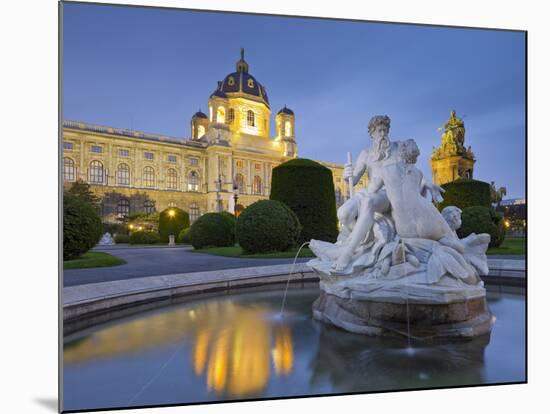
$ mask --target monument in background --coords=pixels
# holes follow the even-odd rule
[[[464,121],[456,115],[456,113],[453,109],[447,122],[439,129],[444,131],[441,137],[441,145],[433,150],[430,162],[432,169],[432,177],[433,183],[440,185],[462,178],[472,179],[475,158],[470,146],[467,149],[464,145],[465,139],[465,130]]]

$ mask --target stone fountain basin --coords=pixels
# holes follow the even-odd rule
[[[377,283],[373,281],[367,284],[356,280],[344,284],[340,283],[320,282],[321,292],[319,298],[313,303],[313,316],[318,320],[329,323],[351,332],[375,336],[407,336],[411,338],[472,338],[490,332],[493,322],[493,316],[488,308],[483,285],[465,287],[453,283],[448,286],[432,286],[427,284]]]

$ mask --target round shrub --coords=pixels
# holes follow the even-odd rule
[[[177,244],[190,244],[189,232],[190,228],[184,228],[186,229],[182,229],[178,235],[176,241]]]
[[[227,221],[230,225],[232,229],[232,236],[234,241],[235,239],[235,235],[236,219],[235,215],[227,211],[223,211],[219,213],[223,218],[227,220]]]
[[[462,225],[457,231],[458,236],[461,238],[466,237],[472,233],[488,233],[491,237],[490,247],[497,247],[501,245],[504,239],[505,231],[504,221],[502,217],[491,208],[480,206],[474,206],[463,209],[462,214]]]
[[[64,260],[76,259],[98,243],[103,233],[103,226],[100,218],[95,209],[87,202],[73,195],[65,194],[63,198],[63,254]]]
[[[207,213],[198,218],[191,226],[189,232],[189,239],[192,245],[195,249],[199,249],[207,247],[219,247],[234,246],[234,231],[228,219],[219,213]]]
[[[490,185],[486,182],[468,179],[460,179],[442,185],[442,188],[446,191],[442,195],[444,199],[443,202],[438,204],[438,207],[441,211],[444,207],[451,206],[456,206],[461,209],[474,206],[478,206],[491,207],[491,196]]]
[[[300,221],[294,212],[283,203],[275,200],[260,200],[247,207],[239,216],[236,223],[236,239],[245,252],[250,253],[261,253],[281,251],[286,251],[291,247],[296,246],[300,235],[301,229]]]
[[[314,161],[306,159],[294,159],[281,164],[273,169],[270,199],[285,203],[296,214],[302,227],[298,242],[302,243],[314,239],[335,242],[338,234],[337,224],[336,203],[332,173],[329,169]]]
[[[160,237],[160,241],[163,243],[168,243],[170,234],[178,236],[182,229],[188,228],[190,225],[189,217],[188,213],[178,208],[174,207],[170,207],[160,212],[159,217],[159,221],[158,230]],[[173,212],[171,216],[169,212]]]
[[[142,230],[140,231],[135,231],[130,234],[129,239],[129,244],[156,244],[160,242],[160,237],[158,233],[151,231],[146,231]]]
[[[118,244],[125,243],[129,243],[129,234],[117,233],[114,238],[115,243]]]

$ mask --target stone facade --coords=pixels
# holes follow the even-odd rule
[[[118,216],[140,211],[151,212],[174,206],[189,212],[192,220],[207,212],[223,210],[235,211],[234,188],[238,188],[238,204],[245,207],[258,200],[269,198],[272,168],[299,155],[295,133],[295,114],[286,106],[276,114],[276,137],[269,136],[271,111],[265,88],[250,74],[243,54],[237,64],[237,71],[226,76],[208,99],[208,115],[198,111],[191,119],[191,139],[176,138],[124,129],[66,120],[63,125],[64,153],[64,182],[66,187],[79,178],[87,182],[102,199],[102,214],[105,221],[113,221]],[[346,184],[342,178],[343,164],[320,162],[332,170],[338,204],[342,204],[347,196]],[[366,186],[366,178],[357,185]]]

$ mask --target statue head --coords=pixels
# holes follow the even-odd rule
[[[456,116],[456,111],[454,110],[452,110],[450,116],[451,118],[455,118]]]
[[[446,206],[441,212],[442,216],[446,221],[451,229],[455,231],[462,226],[461,216],[462,210],[455,206]]]
[[[391,120],[387,115],[378,115],[372,117],[369,122],[368,127],[368,133],[375,141],[379,141],[383,139],[387,139],[389,132]]]
[[[369,134],[374,141],[374,151],[378,153],[378,160],[384,159],[389,156],[390,142],[388,136],[391,122],[390,118],[386,115],[378,115],[371,118],[368,125],[368,130]]]
[[[407,139],[407,140],[399,142],[397,151],[398,155],[397,155],[399,159],[407,163],[411,164],[415,164],[420,153],[419,149],[416,143],[413,139]]]

